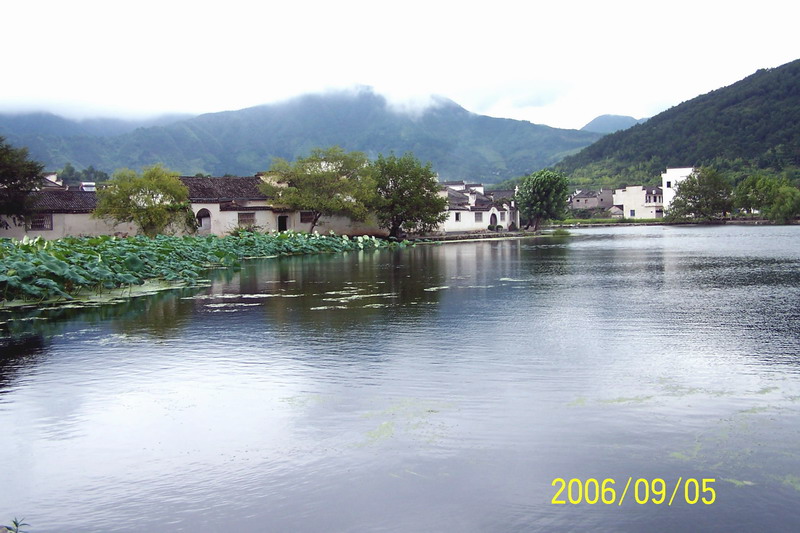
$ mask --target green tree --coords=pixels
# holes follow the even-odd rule
[[[262,192],[277,203],[296,210],[310,211],[312,215],[309,232],[313,232],[322,216],[343,216],[358,221],[364,221],[370,213],[375,199],[375,189],[374,168],[362,152],[346,152],[337,146],[326,149],[315,148],[308,157],[298,159],[292,163],[280,158],[275,159],[265,178],[271,182],[264,183],[261,187]]]
[[[196,227],[196,220],[191,209],[186,186],[178,179],[177,174],[159,165],[155,165],[145,168],[141,175],[130,169],[123,169],[116,171],[108,186],[97,190],[97,206],[92,216],[118,223],[131,222],[136,224],[142,233],[150,237],[163,233],[169,229],[184,229],[192,232]]]
[[[765,212],[767,218],[777,223],[784,224],[788,223],[800,214],[800,190],[793,186],[787,183],[780,186],[775,193],[771,204]]]
[[[70,162],[67,162],[64,167],[58,174],[59,178],[66,184],[77,183],[81,181],[81,177],[79,173]]]
[[[735,207],[747,212],[762,211],[768,208],[774,200],[775,195],[780,187],[789,183],[784,179],[782,180],[774,176],[759,174],[752,174],[739,183],[733,191],[732,198]]]
[[[30,194],[37,189],[43,169],[43,165],[28,158],[28,152],[26,148],[15,148],[5,142],[4,137],[0,137],[0,215],[6,215],[14,220],[27,214],[27,205]],[[4,218],[0,218],[0,227],[8,227],[8,221]]]
[[[380,155],[373,164],[376,170],[377,196],[375,207],[380,227],[388,229],[391,237],[400,238],[403,232],[424,233],[432,231],[447,218],[447,199],[439,195],[440,185],[430,163],[423,164],[409,152],[398,158],[393,154],[388,157]]]
[[[797,199],[800,192],[796,187],[792,186],[786,177],[778,177],[770,175],[751,175],[740,183],[733,192],[734,205],[739,208],[750,212],[757,210],[767,218],[778,223],[787,223],[799,213],[800,209],[797,205]]]
[[[667,221],[675,221],[689,218],[701,221],[715,221],[723,218],[732,210],[731,185],[718,171],[709,167],[701,167],[698,172],[691,175],[677,185],[676,194],[666,214]]]
[[[559,172],[548,170],[541,170],[521,179],[515,198],[520,214],[526,225],[526,229],[533,225],[534,232],[538,229],[542,220],[562,218],[566,209],[569,190],[569,184],[566,176]]]

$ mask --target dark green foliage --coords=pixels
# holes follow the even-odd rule
[[[387,157],[380,155],[373,165],[376,171],[377,189],[377,198],[375,207],[380,227],[388,229],[391,237],[399,238],[403,232],[420,233],[427,233],[432,231],[447,218],[447,199],[439,195],[440,186],[435,173],[432,169],[430,163],[424,165],[409,152],[398,158],[393,154]]]
[[[655,184],[666,167],[712,166],[737,182],[755,171],[772,174],[797,176],[800,169],[800,59],[777,68],[762,70],[732,85],[689,100],[629,129],[609,135],[560,163],[558,169],[569,174],[574,185],[615,186],[625,183]]]
[[[10,133],[16,142],[25,142],[35,156],[45,162],[49,168],[62,168],[67,161],[78,167],[93,166],[106,172],[123,167],[138,168],[160,162],[186,176],[198,173],[251,175],[264,169],[264,162],[276,157],[291,160],[306,155],[313,147],[337,145],[348,151],[362,151],[372,158],[379,154],[412,152],[423,161],[430,161],[443,180],[465,179],[493,183],[549,166],[600,138],[601,134],[552,128],[527,122],[476,115],[447,100],[419,113],[404,113],[393,110],[383,97],[366,90],[355,94],[351,92],[304,96],[287,102],[230,112],[208,114],[162,126],[142,128],[112,137],[69,134],[53,135],[52,130],[28,128],[22,133]],[[15,132],[13,124],[4,131]]]
[[[787,223],[800,214],[800,192],[796,187],[792,186],[786,178],[778,178],[767,175],[753,175],[740,182],[733,193],[734,206],[746,212],[758,211],[767,218],[778,223]]]
[[[569,185],[566,176],[558,172],[547,170],[541,170],[522,179],[515,198],[522,220],[526,220],[526,229],[532,225],[534,230],[537,231],[542,220],[563,218],[566,207],[569,190]]]
[[[375,199],[375,171],[364,153],[358,152],[346,152],[337,146],[326,149],[314,148],[310,155],[291,162],[279,158],[274,161],[267,175],[272,181],[261,185],[262,192],[278,204],[296,210],[311,211],[313,215],[308,232],[313,232],[321,216],[342,216],[361,222],[368,216]]]
[[[58,172],[58,177],[62,180],[64,184],[77,184],[81,182],[104,182],[110,179],[108,173],[95,169],[92,165],[80,171],[76,170],[72,164],[68,162],[65,165],[63,169]]]
[[[28,198],[31,192],[37,188],[43,168],[41,164],[28,158],[28,152],[26,148],[15,148],[5,142],[4,138],[0,136],[0,215],[5,215],[16,217],[25,215],[27,211],[26,207]],[[5,226],[7,221],[0,219],[0,227]]]
[[[678,221],[688,219],[709,222],[723,219],[731,210],[733,205],[731,197],[732,186],[717,170],[707,167],[703,167],[698,171],[677,184],[676,195],[664,217],[669,221]]]
[[[32,300],[71,299],[87,291],[101,292],[105,290],[142,284],[147,280],[157,279],[194,285],[202,272],[208,268],[237,266],[244,258],[284,255],[338,252],[384,248],[403,244],[379,240],[371,237],[323,236],[312,234],[286,232],[278,234],[243,233],[220,238],[215,236],[199,237],[194,236],[176,237],[160,235],[153,239],[143,236],[120,238],[106,236],[82,238],[71,237],[50,241],[39,238],[16,241],[5,239],[0,240],[0,300]]]
[[[112,181],[104,188],[99,189],[97,193],[97,206],[92,216],[105,219],[115,223],[134,222],[145,235],[154,236],[172,227],[176,229],[192,231],[196,228],[196,221],[190,206],[187,187],[178,179],[177,174],[157,165],[145,169],[141,175],[130,169],[123,169],[116,172]]]

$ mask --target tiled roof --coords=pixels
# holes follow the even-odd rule
[[[508,189],[504,190],[491,190],[486,192],[486,195],[492,197],[496,199],[507,198],[514,198],[516,190],[512,189]]]
[[[588,190],[583,190],[573,195],[573,198],[595,198],[599,196],[599,192],[598,191]]]
[[[227,177],[223,178],[205,177],[179,177],[189,190],[189,197],[191,202],[215,202],[227,200],[263,200],[267,198],[258,188],[263,181],[257,177]]]
[[[31,207],[32,211],[40,212],[63,213],[90,213],[96,208],[96,193],[87,191],[55,189],[48,188],[39,191],[31,195]]]
[[[492,205],[492,200],[486,196],[475,191],[464,192],[450,188],[447,188],[448,198],[448,210],[463,210],[482,211],[489,210]],[[474,193],[476,197],[474,206],[470,206],[469,197],[470,192]]]

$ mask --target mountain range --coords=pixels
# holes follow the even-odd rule
[[[597,117],[580,129],[586,131],[605,134],[612,133],[629,128],[637,124],[645,122],[647,118],[638,119],[629,116],[613,115],[606,114]]]
[[[61,169],[68,162],[80,170],[89,166],[108,172],[124,167],[137,168],[158,162],[182,174],[248,175],[267,170],[275,156],[291,160],[308,154],[312,148],[337,145],[346,150],[359,150],[373,158],[380,154],[411,152],[423,162],[429,161],[442,180],[464,180],[491,183],[518,176],[552,165],[601,138],[601,133],[553,128],[524,121],[489,117],[469,112],[451,100],[440,98],[427,108],[410,112],[396,110],[381,96],[368,89],[307,95],[281,103],[191,117],[161,117],[156,123],[104,120],[78,122],[47,114],[10,115],[0,113],[0,135],[16,146],[28,146],[31,157],[45,164],[48,170]]]
[[[784,176],[796,183],[800,183],[800,59],[778,67],[760,70],[735,83],[684,102],[630,128],[606,136],[578,153],[564,159],[556,168],[568,174],[572,183],[579,186],[614,186],[637,183],[651,184],[659,181],[661,173],[668,167],[712,166],[736,182],[753,173],[764,173]]]

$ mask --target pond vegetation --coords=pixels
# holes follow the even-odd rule
[[[0,304],[7,305],[14,300],[22,303],[68,300],[83,296],[101,294],[105,291],[141,285],[148,281],[160,280],[188,285],[196,284],[202,272],[211,268],[236,267],[246,258],[304,254],[328,253],[385,248],[406,245],[364,236],[355,237],[288,232],[278,233],[260,233],[243,231],[226,237],[206,236],[158,236],[154,238],[139,236],[120,238],[111,236],[71,237],[55,240],[34,239],[0,240]]]

